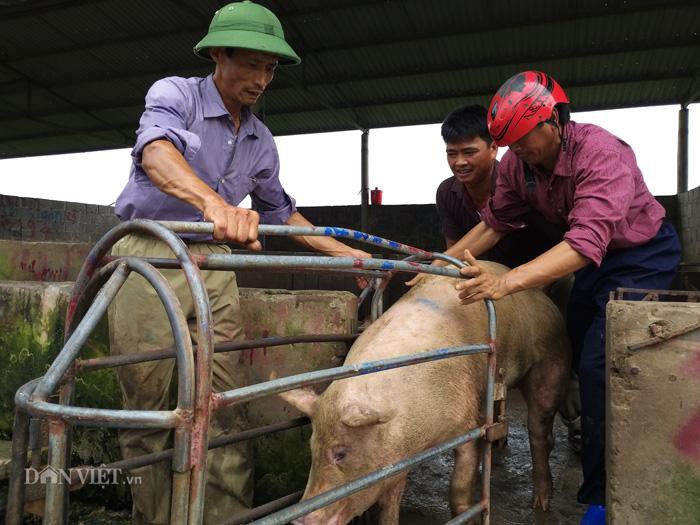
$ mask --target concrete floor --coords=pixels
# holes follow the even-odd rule
[[[531,459],[526,424],[526,410],[524,402],[518,391],[510,391],[508,398],[507,414],[509,421],[508,445],[502,449],[494,448],[491,493],[491,525],[578,525],[584,510],[576,501],[576,493],[581,481],[580,460],[567,441],[568,431],[558,418],[554,424],[555,446],[550,458],[554,487],[554,498],[550,512],[536,512],[531,509]],[[450,515],[447,497],[453,461],[450,453],[417,467],[409,476],[409,482],[402,505],[401,525],[438,525],[449,521]]]

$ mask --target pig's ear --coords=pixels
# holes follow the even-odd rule
[[[302,388],[283,392],[279,394],[285,401],[307,416],[312,417],[314,412],[317,400],[319,396],[312,390],[309,388]]]
[[[351,404],[344,407],[342,411],[341,422],[349,427],[359,427],[368,426],[376,424],[385,423],[393,417],[393,412],[387,411],[382,411],[365,405],[355,404]]]

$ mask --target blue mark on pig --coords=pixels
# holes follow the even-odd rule
[[[357,240],[367,240],[369,239],[369,235],[365,233],[356,231],[354,233],[354,238]]]
[[[333,228],[333,232],[335,235],[345,237],[349,236],[349,231],[345,229],[339,228]]]
[[[386,261],[382,263],[381,268],[381,269],[385,270],[389,270],[394,268],[395,267],[394,263],[393,263]]]
[[[389,241],[389,246],[393,248],[398,248],[402,245],[400,243],[393,241]]]
[[[371,241],[376,244],[381,244],[383,243],[383,239],[381,237],[377,237],[375,236],[373,237],[372,237]]]
[[[434,310],[438,310],[442,307],[439,304],[427,299],[422,298],[418,300],[418,303],[428,306],[430,309]]]

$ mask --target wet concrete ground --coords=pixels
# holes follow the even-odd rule
[[[504,449],[494,448],[491,493],[491,524],[496,525],[578,525],[585,508],[576,502],[576,493],[581,482],[580,459],[568,443],[568,430],[557,417],[554,430],[555,446],[550,458],[554,487],[552,509],[548,512],[534,511],[531,507],[531,460],[526,423],[526,406],[518,391],[511,391],[508,396],[507,415],[509,422],[508,445]],[[401,525],[438,525],[449,521],[450,513],[447,498],[453,461],[450,453],[419,466],[409,474],[409,481],[402,504]]]

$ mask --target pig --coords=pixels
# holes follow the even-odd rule
[[[334,381],[320,396],[310,389],[297,389],[281,394],[286,401],[312,419],[311,449],[312,465],[303,499],[307,499],[464,433],[483,424],[486,383],[486,353],[436,361]],[[548,457],[553,447],[552,424],[569,378],[570,346],[560,311],[541,290],[525,290],[495,302],[497,325],[497,369],[506,371],[501,379],[509,387],[519,387],[526,401],[528,412],[527,421],[532,459],[533,507],[547,510],[552,496],[552,482]],[[483,302],[462,306],[453,287],[459,279],[426,274],[423,279],[364,331],[349,350],[345,363],[350,364],[390,358],[447,347],[489,342],[487,312]],[[379,504],[379,525],[398,524],[400,502],[408,473],[404,472],[296,520],[295,525],[342,525],[362,514],[374,504]],[[449,499],[453,516],[469,509],[480,458],[478,441],[455,448],[455,465],[451,480]],[[508,270],[500,264],[484,262],[494,273]]]

